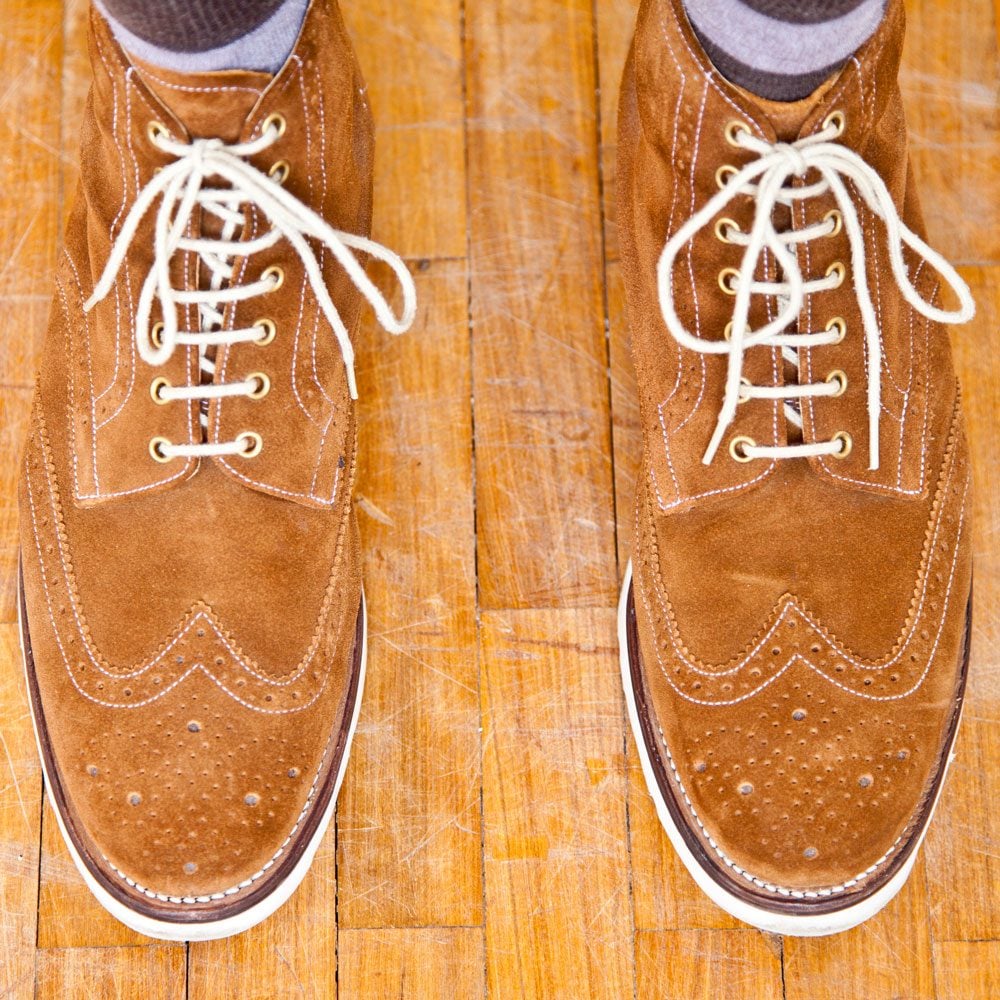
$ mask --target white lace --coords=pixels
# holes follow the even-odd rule
[[[374,310],[381,325],[391,334],[405,333],[416,315],[416,291],[409,271],[400,257],[368,238],[335,230],[318,214],[282,187],[281,181],[253,167],[247,159],[272,146],[285,131],[284,121],[273,116],[267,120],[258,139],[229,145],[218,139],[197,139],[189,143],[175,141],[159,123],[150,123],[149,138],[157,148],[175,158],[147,181],[125,219],[101,277],[85,307],[88,312],[110,292],[127,257],[141,221],[160,197],[155,222],[153,263],[143,283],[134,320],[138,355],[150,366],[164,365],[179,344],[198,347],[200,369],[208,378],[199,385],[172,386],[161,378],[153,396],[159,400],[207,400],[228,396],[265,394],[267,377],[258,372],[236,383],[213,383],[214,365],[207,352],[208,347],[269,340],[266,320],[240,329],[223,329],[225,305],[265,295],[281,284],[281,272],[271,267],[246,284],[234,284],[234,257],[250,258],[286,239],[300,258],[318,302],[337,339],[344,362],[351,397],[357,399],[353,346],[347,329],[327,289],[311,237],[327,248]],[[157,457],[248,454],[248,438],[260,438],[249,432],[232,441],[174,444],[158,439]],[[389,264],[400,283],[404,302],[398,317],[377,287],[370,281],[356,255],[359,251]],[[207,289],[177,290],[171,284],[171,262],[177,252],[196,252],[211,276]],[[239,241],[236,237],[245,220],[244,206],[257,207],[272,228],[262,236]],[[222,221],[219,239],[187,236],[196,208]],[[178,306],[197,305],[201,329],[195,331],[178,330]],[[150,321],[154,298],[162,309],[162,323],[156,324],[156,343],[151,336]],[[212,178],[221,179],[227,187],[206,186]],[[202,426],[207,426],[207,414],[201,413]]]
[[[743,376],[744,352],[753,346],[780,347],[785,360],[797,365],[799,347],[816,347],[840,341],[844,331],[788,332],[798,320],[806,297],[841,286],[846,270],[841,263],[819,278],[804,278],[796,252],[797,245],[834,233],[842,222],[851,246],[851,269],[866,339],[869,468],[879,468],[879,425],[881,406],[881,340],[879,326],[867,279],[864,236],[858,212],[845,182],[850,182],[862,201],[885,224],[889,259],[893,275],[907,303],[930,320],[945,323],[965,323],[974,315],[975,305],[967,285],[948,262],[902,222],[889,191],[878,173],[855,152],[835,141],[843,132],[844,118],[838,111],[828,117],[821,131],[791,143],[770,143],[752,135],[745,123],[733,122],[725,130],[730,144],[757,154],[758,158],[733,173],[722,189],[667,240],[658,265],[658,290],[663,317],[670,333],[682,346],[702,354],[728,354],[727,382],[716,428],[702,461],[711,463],[740,403],[752,398],[783,399],[786,417],[801,428],[801,417],[795,403],[800,397],[838,396],[847,385],[838,378],[810,385],[753,386]],[[739,270],[725,276],[736,300],[725,340],[706,340],[686,330],[675,309],[673,279],[675,261],[686,244],[741,194],[756,199],[754,221],[748,234],[727,221],[720,238],[746,247]],[[740,451],[734,455],[742,460],[847,454],[851,438],[842,432],[829,441],[768,447],[740,437]],[[953,289],[961,304],[955,311],[940,309],[920,296],[911,280],[903,254],[904,245],[922,258]],[[839,212],[828,213],[823,221],[798,231],[776,231],[773,217],[775,209],[833,192]],[[747,324],[753,294],[773,297],[778,305],[776,317],[752,332]],[[783,280],[773,282],[757,281],[755,276],[763,253],[772,253]],[[821,176],[815,183],[798,187],[785,186],[794,178],[802,179],[813,169]]]

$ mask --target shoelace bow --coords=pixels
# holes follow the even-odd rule
[[[786,332],[798,321],[806,296],[838,287],[844,279],[844,266],[833,265],[822,278],[804,278],[795,250],[797,245],[836,232],[842,223],[850,242],[853,279],[867,343],[867,403],[869,419],[869,469],[879,468],[879,425],[881,405],[881,335],[867,280],[864,236],[857,210],[844,181],[850,181],[861,200],[884,223],[892,273],[906,301],[925,318],[942,323],[965,323],[976,313],[970,290],[952,266],[902,222],[886,185],[875,169],[854,151],[835,141],[844,131],[843,115],[834,111],[819,132],[790,143],[770,143],[752,135],[744,122],[731,122],[725,132],[730,144],[757,154],[757,158],[732,174],[717,193],[668,239],[658,264],[658,291],[663,317],[670,333],[682,346],[702,354],[728,354],[727,381],[716,427],[703,459],[704,465],[712,462],[741,401],[754,398],[785,399],[785,416],[801,427],[801,418],[788,401],[808,396],[838,396],[846,387],[846,377],[810,385],[753,386],[743,375],[743,355],[752,346],[780,347],[784,358],[797,366],[797,349],[840,342],[845,330],[800,333]],[[740,195],[750,195],[757,201],[751,230],[744,234],[731,220],[720,219],[715,230],[721,238],[746,247],[740,268],[719,276],[735,299],[731,325],[724,340],[705,340],[686,329],[674,306],[673,265],[685,245]],[[738,460],[847,454],[850,438],[843,432],[827,442],[767,447],[739,437],[740,451],[731,450]],[[904,245],[917,254],[953,289],[961,305],[955,311],[943,310],[922,298],[911,280],[903,254]],[[819,223],[797,231],[776,231],[773,216],[778,204],[792,208],[794,204],[832,191],[838,207]],[[776,317],[757,330],[749,330],[748,317],[753,293],[774,297],[779,306]],[[755,281],[755,274],[764,252],[772,253],[784,281]],[[819,171],[820,180],[800,187],[785,186],[794,178],[804,179],[811,170]]]
[[[352,398],[357,398],[353,347],[349,333],[327,289],[319,260],[309,240],[313,238],[328,249],[373,309],[381,325],[391,334],[403,334],[411,325],[416,313],[416,294],[412,277],[400,257],[369,238],[335,230],[316,212],[281,186],[288,169],[263,173],[247,160],[273,145],[285,131],[284,119],[273,115],[265,121],[258,139],[230,145],[218,139],[196,139],[189,143],[176,141],[160,123],[151,123],[148,136],[156,147],[175,158],[148,181],[126,216],[102,274],[84,308],[89,311],[111,292],[144,217],[159,197],[155,222],[153,263],[143,283],[134,320],[138,355],[150,366],[163,366],[179,344],[198,347],[200,369],[209,379],[197,385],[172,386],[163,379],[154,380],[152,391],[157,401],[202,400],[239,395],[264,396],[270,383],[262,372],[237,383],[214,383],[214,364],[207,354],[207,348],[252,341],[267,343],[275,336],[272,322],[264,319],[247,328],[223,330],[225,304],[245,301],[275,290],[284,279],[280,268],[267,268],[257,280],[234,285],[233,257],[250,258],[286,239],[303,263],[311,288],[338,341]],[[150,449],[159,460],[180,456],[252,454],[246,438],[260,438],[249,432],[235,441],[180,445],[155,439]],[[401,314],[397,316],[357,259],[356,252],[367,254],[390,265],[404,293]],[[208,289],[178,290],[171,285],[171,262],[177,252],[196,252],[211,276]],[[219,239],[186,236],[196,208],[216,217],[222,224]],[[249,204],[260,211],[272,227],[264,235],[243,241],[235,238],[245,222],[244,209]],[[198,332],[178,329],[178,306],[197,305],[201,324]],[[154,300],[159,301],[163,317],[151,337],[150,321]],[[227,183],[227,187],[207,186],[215,178]]]

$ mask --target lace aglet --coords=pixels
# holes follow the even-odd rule
[[[346,366],[346,370],[348,386],[351,399],[355,401],[358,399],[358,393],[354,368],[352,363],[348,363]]]

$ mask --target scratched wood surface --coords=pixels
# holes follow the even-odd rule
[[[912,0],[903,82],[931,240],[960,264],[981,306],[976,322],[953,337],[975,455],[977,604],[971,689],[956,761],[926,848],[904,893],[877,919],[835,940],[781,940],[741,926],[703,899],[672,853],[646,794],[618,689],[614,611],[618,574],[629,554],[628,526],[639,436],[613,211],[617,85],[635,13],[634,0],[344,0],[378,121],[376,237],[403,253],[416,271],[422,312],[414,333],[396,341],[366,327],[359,336],[361,469],[357,495],[371,617],[369,685],[337,817],[301,890],[273,919],[239,939],[184,947],[148,941],[107,917],[81,884],[44,800],[20,670],[15,618],[17,464],[62,225],[76,178],[76,138],[87,85],[86,0],[0,1],[0,997],[244,998],[311,997],[805,998],[890,997],[984,1000],[1000,996],[1000,618],[1000,449],[995,431],[1000,379],[995,333],[1000,323],[1000,1]]]

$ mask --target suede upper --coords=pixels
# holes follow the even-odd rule
[[[178,346],[167,363],[153,368],[142,360],[135,345],[136,298],[153,260],[153,208],[142,223],[111,293],[87,313],[84,308],[138,192],[171,159],[149,141],[149,124],[158,121],[177,139],[250,140],[276,111],[288,127],[253,163],[262,171],[287,163],[286,189],[340,230],[366,235],[370,224],[373,133],[363,84],[335,0],[314,0],[290,60],[276,77],[236,72],[181,77],[130,62],[98,14],[90,21],[94,79],[83,126],[81,185],[67,229],[49,330],[43,349],[21,487],[21,548],[27,633],[44,724],[75,844],[121,894],[174,911],[259,890],[295,848],[339,759],[358,665],[356,643],[361,587],[357,530],[350,499],[355,463],[355,419],[341,353],[296,255],[285,241],[236,261],[233,284],[255,279],[270,264],[285,271],[281,288],[224,310],[227,330],[270,318],[276,331],[273,341],[219,347],[215,380],[229,383],[261,370],[271,379],[268,397],[212,400],[204,433],[193,401],[154,402],[149,383],[159,375],[180,386],[199,381],[197,347]],[[245,430],[261,434],[259,455],[153,460],[149,440],[159,435],[179,444],[229,440]],[[328,255],[319,257],[330,296],[349,330],[354,328],[362,296]],[[175,254],[172,279],[181,290],[207,287],[196,253]],[[237,240],[261,235],[268,223],[250,208]],[[196,309],[187,305],[178,318],[180,329],[198,330]],[[215,236],[212,220],[195,218],[191,235]]]
[[[848,456],[735,460],[727,445],[738,434],[765,446],[789,444],[793,431],[777,398],[742,402],[717,454],[707,466],[701,461],[716,424],[726,376],[726,354],[702,354],[682,347],[665,328],[657,293],[656,268],[666,240],[719,190],[719,168],[744,166],[754,155],[726,140],[726,125],[737,120],[762,140],[790,142],[819,131],[833,113],[841,112],[846,126],[838,141],[864,158],[882,177],[905,224],[922,236],[897,77],[904,27],[903,5],[893,0],[880,30],[837,76],[804,101],[786,105],[760,100],[721,79],[697,44],[678,0],[645,0],[622,86],[619,143],[619,219],[630,326],[639,387],[644,456],[636,503],[634,593],[645,695],[662,737],[653,747],[688,823],[721,873],[766,896],[864,892],[916,832],[918,814],[938,777],[963,676],[962,663],[971,575],[969,461],[947,331],[906,302],[889,268],[885,225],[855,197],[882,346],[880,465],[869,469],[866,348],[855,280],[805,298],[798,331],[820,331],[839,317],[847,330],[840,343],[799,349],[797,382],[815,384],[837,369],[847,375],[842,396],[802,399],[800,440],[808,445],[847,431],[854,446]],[[698,337],[721,341],[734,300],[719,286],[719,271],[740,265],[744,248],[725,242],[708,224],[678,258],[673,276],[678,316]],[[853,267],[845,230],[801,244],[798,260],[806,277],[821,277],[835,261]],[[744,352],[744,375],[756,386],[781,386],[788,372],[779,347],[758,346]],[[822,220],[837,204],[830,192],[797,203],[784,225],[799,231]],[[908,252],[905,258],[921,296],[936,302],[937,276]],[[753,219],[753,197],[737,196],[722,213],[747,232]],[[756,294],[751,304],[751,329],[774,317],[774,301]],[[757,280],[777,280],[773,258],[765,258]]]

